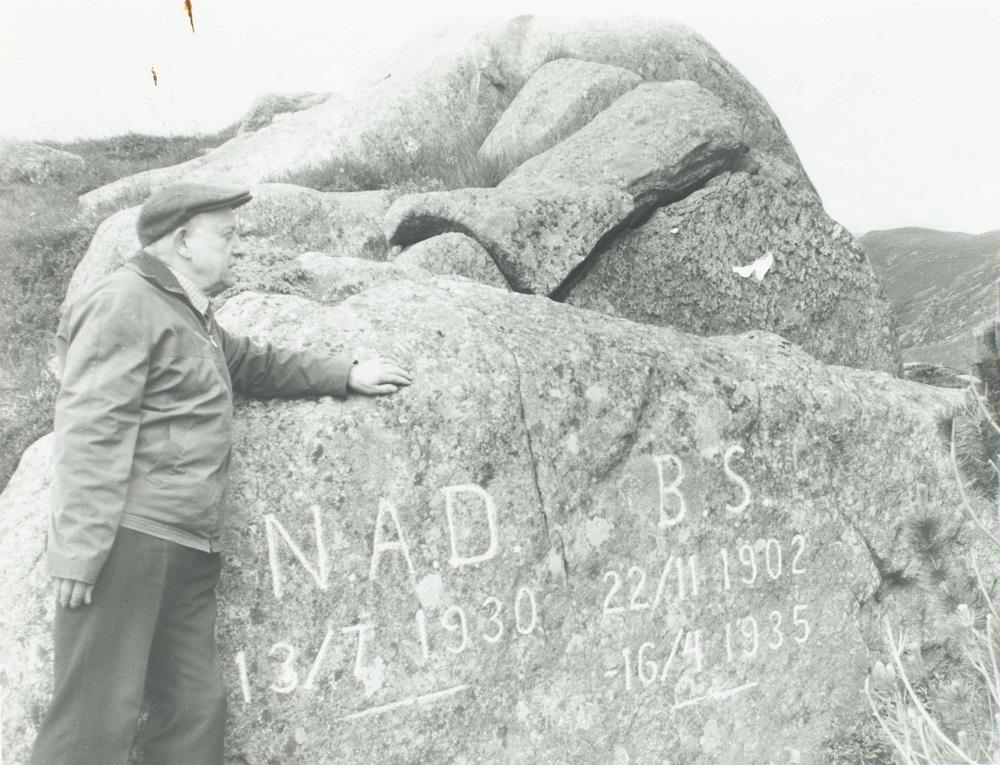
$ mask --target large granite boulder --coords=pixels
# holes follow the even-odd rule
[[[239,763],[569,762],[828,763],[836,750],[854,763],[871,741],[851,743],[868,712],[861,689],[879,645],[882,617],[921,629],[928,618],[913,569],[905,528],[917,486],[931,486],[930,505],[949,534],[940,551],[948,562],[977,549],[979,534],[966,530],[941,429],[962,396],[875,372],[824,365],[775,335],[759,332],[708,339],[476,284],[439,277],[372,288],[331,308],[297,297],[244,293],[229,300],[218,317],[229,329],[290,346],[393,357],[415,372],[415,384],[392,397],[239,403],[230,538],[221,592],[219,636],[230,695],[228,754]],[[48,441],[31,450],[0,502],[0,651],[4,659],[4,748],[9,758],[22,762],[49,694],[51,597],[42,569]],[[998,575],[996,560],[980,557],[987,582]]]
[[[234,267],[240,290],[252,285],[261,288],[266,284],[266,273],[275,273],[275,266],[290,267],[294,259],[304,251],[319,251],[353,257],[383,260],[388,257],[388,246],[381,230],[382,219],[389,206],[390,195],[385,191],[326,193],[288,184],[261,184],[251,188],[254,200],[237,210],[245,255]],[[133,207],[115,213],[102,223],[83,258],[73,273],[65,300],[69,301],[115,269],[140,246],[134,229],[140,207]]]
[[[682,197],[738,162],[746,147],[738,139],[738,121],[716,96],[692,82],[644,83],[617,100],[582,129],[549,150],[525,162],[494,189],[469,189],[402,196],[393,203],[384,223],[390,245],[406,245],[450,230],[464,233],[485,246],[515,290],[547,294],[556,290],[605,238],[647,208]]]
[[[556,289],[573,269],[585,260],[602,239],[631,215],[635,208],[633,196],[612,185],[581,185],[554,182],[541,184],[533,188],[499,187],[495,189],[463,189],[401,196],[390,208],[383,224],[390,245],[406,247],[446,233],[459,233],[473,239],[488,252],[511,287],[518,291],[546,294]]]
[[[508,283],[487,250],[472,238],[459,233],[445,233],[421,241],[401,251],[392,261],[397,264],[418,266],[433,274],[462,276],[476,281],[503,289],[509,289]]]
[[[181,178],[250,184],[278,179],[328,163],[345,162],[377,168],[388,163],[407,162],[422,151],[437,157],[474,152],[533,73],[554,57],[581,59],[634,71],[649,81],[691,80],[711,91],[741,115],[742,137],[751,149],[752,161],[784,174],[788,182],[810,193],[812,188],[779,122],[759,93],[701,37],[680,23],[661,18],[558,19],[523,16],[507,21],[460,20],[415,39],[348,88],[321,105],[287,115],[253,133],[243,133],[192,163],[123,180],[83,196],[86,206],[110,200],[127,188],[151,188]]]
[[[0,140],[0,184],[22,183],[45,184],[71,183],[84,169],[84,160],[79,155],[40,144],[20,141]]]
[[[652,324],[667,325],[699,334],[718,334],[765,328],[786,337],[825,362],[898,372],[900,368],[893,316],[882,286],[853,235],[827,216],[816,200],[792,192],[768,178],[726,172],[680,202],[657,209],[644,224],[617,237],[559,297],[572,304]],[[747,276],[746,266],[770,259],[770,267]]]
[[[644,80],[637,73],[615,66],[574,59],[562,58],[544,64],[533,74],[495,125],[480,147],[479,154],[484,157],[500,157],[515,165],[550,148],[585,125],[617,99]]]

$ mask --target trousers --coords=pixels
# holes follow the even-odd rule
[[[54,696],[35,741],[31,765],[127,765],[134,743],[144,765],[222,765],[227,700],[215,642],[216,601],[215,590],[221,570],[221,555],[197,550],[121,527],[93,590],[92,603],[73,610],[57,606],[53,627],[54,651]],[[136,735],[144,698],[148,701],[148,721]]]

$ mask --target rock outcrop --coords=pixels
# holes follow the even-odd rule
[[[714,95],[692,82],[645,83],[623,96],[583,128],[554,147],[522,164],[494,189],[467,189],[405,196],[395,201],[386,218],[386,232],[390,244],[406,245],[446,231],[458,231],[478,240],[491,254],[515,290],[546,294],[553,293],[602,240],[650,207],[684,196],[723,170],[735,165],[746,148],[739,140],[737,120]]]
[[[860,692],[885,614],[902,619],[899,604],[916,591],[885,586],[880,575],[912,564],[902,529],[917,485],[930,485],[941,522],[960,528],[962,519],[939,429],[960,395],[875,373],[824,365],[767,332],[705,339],[462,281],[434,278],[375,287],[332,308],[291,296],[243,294],[230,299],[218,317],[230,330],[298,347],[383,354],[413,369],[415,385],[392,398],[240,403],[230,545],[221,593],[220,637],[230,695],[229,754],[248,763],[553,761],[828,762],[828,748],[868,713]],[[15,760],[23,755],[48,694],[50,597],[41,568],[48,442],[31,450],[0,502],[0,650],[5,658],[4,747]],[[975,536],[960,532],[949,541],[949,559],[976,548]]]
[[[471,238],[459,233],[445,233],[419,242],[400,252],[393,260],[395,264],[416,266],[435,274],[463,276],[478,282],[504,289],[509,289],[506,279],[497,267],[488,251]]]
[[[589,270],[560,296],[569,303],[640,321],[708,335],[760,328],[779,333],[823,361],[890,371],[899,371],[894,321],[884,290],[852,234],[828,217],[816,201],[793,193],[768,178],[740,173],[724,173],[682,201],[656,210],[643,225],[622,234],[594,259]],[[771,265],[747,276],[745,268],[758,260]]]
[[[952,425],[972,444],[966,393],[901,380],[892,320],[880,286],[854,238],[826,216],[779,123],[756,91],[691,30],[649,19],[562,21],[521,17],[505,23],[459,25],[416,42],[349,91],[237,137],[206,156],[95,191],[87,203],[180,177],[250,184],[335,160],[360,167],[417,161],[426,146],[453,160],[495,129],[491,145],[516,145],[502,120],[525,120],[530,96],[549,114],[523,141],[528,157],[494,188],[326,193],[282,183],[253,185],[254,201],[238,210],[245,245],[234,288],[219,297],[218,321],[232,331],[289,347],[390,358],[414,372],[414,385],[382,398],[237,401],[230,529],[217,628],[230,697],[227,755],[241,765],[410,762],[819,763],[863,760],[872,741],[858,741],[869,711],[862,693],[887,619],[933,641],[913,648],[942,663],[941,623],[959,607],[979,609],[962,561],[976,555],[982,582],[1000,581],[1000,565],[963,513],[946,435]],[[52,602],[42,563],[52,441],[47,437],[30,449],[0,500],[0,634],[3,753],[23,762],[50,693]],[[136,207],[105,220],[69,287],[71,300],[134,251]],[[931,571],[915,549],[913,527],[943,529]],[[550,96],[546,78],[570,68],[580,74],[579,89]]]
[[[28,142],[0,140],[0,184],[21,183],[48,184],[69,183],[84,169],[84,161],[79,155],[40,144]]]
[[[485,157],[499,157],[515,165],[552,147],[585,125],[617,99],[643,81],[639,74],[620,67],[573,59],[558,59],[540,66],[516,96],[481,145],[478,153]]]

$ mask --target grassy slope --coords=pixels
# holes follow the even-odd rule
[[[994,316],[997,309],[996,281],[1000,276],[1000,230],[975,235],[918,228],[901,228],[867,233],[860,240],[877,272],[882,276],[899,321],[901,344],[905,360],[944,364],[966,372],[974,353],[972,330],[982,322]]]
[[[120,178],[148,169],[179,163],[227,140],[235,132],[231,128],[216,135],[187,137],[160,137],[129,134],[106,139],[46,144],[82,156],[85,161],[83,170],[50,185],[15,183],[0,187],[0,444],[0,487],[5,486],[26,446],[51,429],[51,416],[56,384],[44,366],[50,354],[50,341],[58,320],[58,308],[73,270],[83,256],[99,223],[111,213],[137,201],[125,198],[111,207],[84,214],[76,201],[78,195]]]

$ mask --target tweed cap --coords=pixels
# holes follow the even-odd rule
[[[252,197],[248,190],[237,186],[190,183],[174,183],[163,187],[150,195],[141,208],[136,227],[139,240],[143,247],[170,233],[199,213],[213,210],[238,207],[250,201]]]

